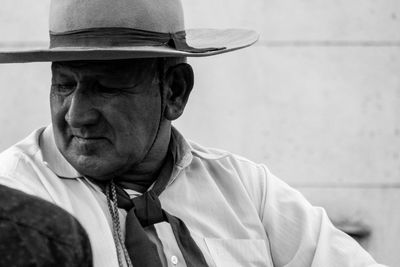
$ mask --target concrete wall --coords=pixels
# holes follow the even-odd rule
[[[0,150],[2,150],[24,137],[34,129],[49,124],[50,120],[50,112],[48,100],[48,96],[50,85],[50,64],[46,63],[36,63],[34,64],[14,64],[0,65],[0,127],[1,131]],[[48,38],[48,18],[49,0],[32,1],[28,0],[21,0],[17,1],[9,0],[2,0],[0,10],[0,49],[11,46],[24,46],[35,45],[46,42]]]
[[[245,156],[255,161],[266,163],[274,173],[304,193],[314,204],[324,206],[333,221],[341,228],[356,235],[364,230],[372,232],[360,241],[379,261],[392,266],[400,266],[400,198],[400,2],[396,0],[336,0],[254,0],[250,1],[240,0],[183,0],[186,11],[187,27],[236,27],[257,29],[262,35],[256,47],[216,57],[190,60],[196,72],[196,85],[185,114],[175,125],[189,137],[205,145],[223,148]],[[49,123],[48,92],[50,75],[47,64],[27,64],[23,65],[0,65],[0,118],[1,132],[0,149],[7,147],[40,125]],[[15,11],[15,1],[3,0],[0,12],[0,46],[25,40],[35,43],[46,40],[48,0],[34,1],[18,0],[20,12]]]

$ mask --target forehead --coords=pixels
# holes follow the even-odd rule
[[[133,75],[138,76],[143,76],[147,74],[154,74],[154,72],[157,68],[157,64],[158,60],[154,58],[150,58],[148,59],[137,59],[121,60],[99,61],[75,61],[57,62],[53,62],[52,66],[52,70],[53,74],[60,74],[87,75],[116,76]]]

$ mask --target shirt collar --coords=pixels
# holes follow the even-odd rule
[[[83,177],[65,158],[61,153],[57,147],[55,142],[52,125],[49,125],[43,132],[40,138],[40,145],[43,157],[44,164],[54,172],[58,176],[62,178],[67,178],[71,179]]]
[[[40,138],[40,145],[43,157],[43,161],[47,166],[50,169],[58,176],[62,178],[72,179],[79,178],[83,177],[65,158],[61,153],[57,147],[55,142],[52,124],[51,126],[46,127],[42,134]],[[172,154],[173,154],[175,163],[175,167],[172,174],[171,181],[175,179],[179,171],[189,166],[193,158],[192,149],[189,143],[175,127],[172,127],[171,135],[171,139],[172,145],[169,147],[173,148]]]
[[[182,134],[174,127],[172,127],[171,136],[171,143],[170,147],[172,148],[172,153],[174,157],[175,165],[180,168],[182,169],[188,166],[191,162],[193,158],[192,152],[192,148],[188,141],[184,138]]]

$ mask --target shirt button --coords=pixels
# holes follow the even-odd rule
[[[172,256],[171,259],[171,261],[173,265],[177,265],[178,261],[178,258],[176,256]]]

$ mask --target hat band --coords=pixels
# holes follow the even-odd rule
[[[164,33],[141,30],[129,28],[110,27],[108,28],[92,28],[58,33],[50,32],[50,48],[69,47],[95,47],[100,48],[143,46],[162,46],[171,48],[180,51],[194,53],[201,53],[222,50],[226,47],[213,48],[195,48],[188,45],[186,41],[186,31],[181,31],[174,33]]]

